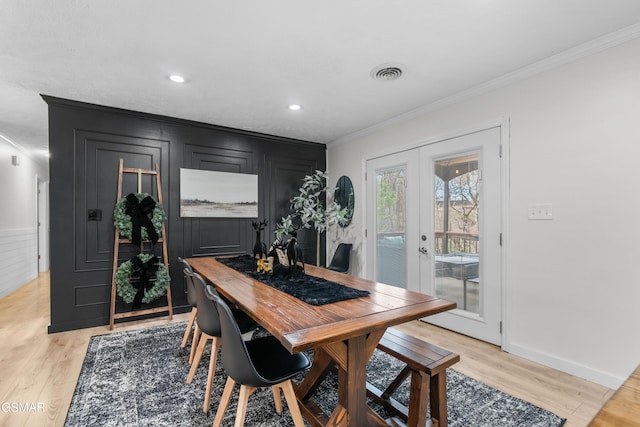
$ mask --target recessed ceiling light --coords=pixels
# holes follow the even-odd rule
[[[296,104],[290,104],[288,107],[288,109],[294,111],[298,111],[302,109],[302,107],[300,105]]]
[[[185,82],[185,78],[182,76],[175,74],[173,74],[169,76],[169,78],[170,80],[176,83],[183,83]]]

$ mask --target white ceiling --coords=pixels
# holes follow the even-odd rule
[[[640,22],[640,0],[334,0],[313,2],[296,0],[177,1],[159,0],[4,0],[0,7],[0,134],[26,149],[47,149],[47,108],[41,94],[324,143],[336,141],[397,116],[459,94],[563,52]],[[369,76],[373,68],[384,63],[401,64],[405,74],[397,81],[376,81]],[[184,74],[188,83],[179,85],[167,80],[170,73]],[[289,103],[300,103],[304,109],[295,113],[286,108]]]

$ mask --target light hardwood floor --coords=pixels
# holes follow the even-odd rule
[[[48,274],[41,274],[39,278],[0,300],[0,395],[2,406],[0,410],[0,426],[63,426],[90,337],[111,332],[107,326],[47,335],[50,309]],[[495,346],[417,321],[400,326],[403,330],[461,355],[461,361],[453,367],[463,373],[510,394],[526,400],[568,419],[566,427],[586,426],[604,403],[614,393],[610,389],[600,386],[503,352]],[[135,329],[169,323],[168,316],[155,319],[117,324],[114,331]],[[11,412],[15,403],[29,404],[33,412]],[[187,313],[174,316],[173,322],[185,321],[189,317]]]

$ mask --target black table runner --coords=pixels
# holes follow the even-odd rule
[[[278,265],[274,267],[274,272],[265,274],[257,272],[251,255],[241,255],[241,256],[226,258],[215,258],[220,262],[252,278],[297,298],[309,304],[318,306],[335,302],[362,297],[370,295],[368,291],[354,289],[344,285],[321,278],[305,274],[302,278],[294,279],[290,277],[288,267]]]

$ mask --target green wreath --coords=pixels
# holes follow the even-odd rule
[[[130,239],[132,238],[132,221],[130,216],[126,212],[126,198],[122,198],[116,205],[114,211],[114,226],[118,229],[121,236]],[[151,221],[159,237],[161,236],[162,226],[166,218],[165,212],[161,204],[156,202]],[[140,202],[146,197],[153,197],[146,193],[134,193]],[[148,231],[142,226],[141,233],[143,241],[149,239]]]
[[[134,266],[131,260],[121,263],[115,275],[115,280],[117,287],[117,294],[127,303],[132,303],[138,291],[131,282],[132,275],[134,271]],[[170,277],[166,268],[161,261],[154,265],[158,267],[155,273],[155,281],[152,287],[144,291],[144,295],[142,299],[142,303],[148,303],[164,295],[170,282]],[[156,255],[150,254],[140,254],[136,256],[145,264]]]

